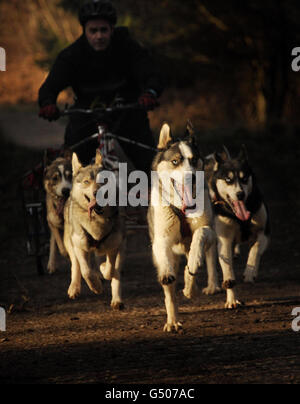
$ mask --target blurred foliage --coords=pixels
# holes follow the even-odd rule
[[[36,59],[36,64],[46,70],[50,69],[50,68],[58,54],[62,50],[69,44],[65,39],[58,35],[49,28],[47,29],[40,23],[39,30],[39,35],[40,41],[45,51],[43,55]]]
[[[187,1],[177,0],[113,0],[119,14],[119,24],[126,24],[138,39],[154,49],[159,55],[163,70],[168,72],[168,86],[182,88],[200,84],[199,91],[202,91],[201,82],[212,83],[212,91],[217,87],[222,91],[230,93],[232,98],[237,100],[238,104],[248,99],[247,111],[248,117],[252,114],[259,123],[281,120],[285,113],[285,107],[292,90],[300,82],[291,71],[291,51],[297,40],[300,40],[298,25],[300,14],[299,2],[294,0],[267,0],[263,2],[258,0],[249,0],[242,2],[238,0],[229,0],[225,2],[220,0],[191,0]],[[60,5],[75,12],[80,1],[62,0]]]
[[[291,50],[300,44],[300,33],[298,26],[300,15],[300,3],[295,0],[229,0],[225,2],[220,0],[113,0],[119,14],[118,25],[128,26],[132,35],[138,40],[153,51],[166,78],[167,95],[162,104],[168,101],[168,108],[161,110],[161,114],[169,116],[169,110],[174,109],[173,120],[179,119],[184,108],[190,111],[192,116],[197,115],[202,127],[214,122],[231,124],[264,125],[275,121],[286,122],[298,122],[300,75],[293,72],[291,68],[292,57]],[[8,2],[0,1],[0,34],[5,40],[15,59],[14,65],[9,65],[5,78],[12,76],[25,75],[25,67],[21,70],[17,68],[21,53],[28,55],[26,77],[18,80],[18,86],[24,88],[22,97],[35,91],[29,92],[25,89],[35,84],[20,84],[31,81],[30,73],[36,69],[29,62],[29,57],[45,70],[49,70],[58,52],[78,37],[82,31],[77,18],[78,9],[83,0],[53,0],[49,2],[45,0],[12,0]],[[0,101],[14,89],[9,78],[4,86],[5,94],[0,92]],[[157,120],[163,118],[158,110]]]
[[[0,46],[5,48],[7,56],[7,69],[5,73],[1,75],[0,98],[0,104],[10,104],[36,102],[38,90],[42,82],[45,78],[46,71],[48,71],[59,51],[72,42],[80,35],[81,31],[80,27],[75,16],[61,7],[59,7],[59,0],[53,0],[49,2],[45,0],[11,0],[9,1],[0,1]]]

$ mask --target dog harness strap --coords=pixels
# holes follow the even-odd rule
[[[184,212],[176,207],[171,205],[171,207],[173,211],[179,219],[180,221],[180,228],[181,234],[183,238],[192,236],[192,233],[187,221],[186,217]]]
[[[100,245],[105,241],[106,241],[111,234],[113,230],[113,225],[111,229],[102,239],[98,240],[96,240],[88,233],[87,232],[88,236],[89,242],[92,248],[93,247],[99,249]],[[119,212],[117,211],[109,218],[112,219],[116,216],[117,216]]]
[[[235,215],[233,214],[231,209],[226,203],[226,202],[220,199],[218,199],[216,193],[212,201],[213,203],[214,212],[219,215],[231,218],[235,220],[237,219]]]
[[[197,271],[196,273],[192,273],[188,267],[188,272],[190,276],[195,277],[197,276]]]
[[[97,248],[98,249],[103,242],[106,241],[112,232],[112,228],[111,231],[101,239],[99,240],[95,240],[91,235],[89,238],[90,243],[91,247]]]

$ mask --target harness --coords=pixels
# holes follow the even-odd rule
[[[228,204],[223,200],[217,196],[218,194],[217,190],[214,190],[214,197],[212,198],[212,202],[215,213],[235,220],[242,223],[233,213],[232,210]],[[251,220],[252,214],[251,216],[249,220]]]
[[[101,245],[102,244],[107,240],[112,233],[114,228],[114,226],[112,226],[109,232],[103,237],[99,240],[95,240],[85,229],[83,229],[86,234],[87,240],[88,238],[88,243],[91,248],[94,248],[99,249]],[[116,210],[116,211],[111,217],[107,218],[111,220],[114,218],[119,214],[118,210]]]
[[[179,218],[180,224],[180,230],[182,238],[189,237],[193,236],[189,225],[187,221],[186,214],[186,208],[184,207],[181,209],[178,208],[173,205],[170,205],[171,208],[175,215]]]

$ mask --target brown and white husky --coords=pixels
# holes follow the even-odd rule
[[[148,214],[148,219],[154,263],[157,269],[158,280],[164,290],[167,315],[167,321],[164,327],[164,331],[178,331],[182,326],[178,316],[178,310],[176,300],[176,281],[178,274],[180,255],[185,255],[187,262],[184,275],[185,285],[183,293],[188,298],[192,298],[197,273],[206,260],[208,271],[208,287],[203,291],[209,295],[219,291],[215,266],[216,262],[216,254],[215,245],[216,237],[213,228],[213,213],[208,190],[204,182],[199,196],[195,190],[195,177],[203,168],[203,163],[196,146],[192,128],[188,125],[188,136],[182,139],[176,140],[172,136],[169,124],[164,124],[161,129],[158,147],[158,152],[153,161],[152,169],[157,178],[156,185],[151,187],[151,199]],[[184,183],[188,176],[192,179],[192,184]],[[198,196],[201,200],[200,207],[196,207]],[[166,179],[169,179],[168,192],[166,192]]]
[[[125,234],[123,217],[120,213],[118,206],[99,206],[97,202],[97,193],[101,187],[98,177],[103,170],[101,153],[97,151],[94,164],[83,167],[74,152],[72,160],[73,182],[72,190],[64,212],[65,223],[64,242],[71,261],[71,283],[68,292],[69,298],[74,299],[81,293],[81,278],[83,277],[90,289],[97,294],[102,292],[101,270],[104,279],[111,281],[112,296],[111,305],[113,309],[123,309],[123,304],[121,294],[121,269],[124,255],[125,243]],[[93,264],[93,254],[97,256],[104,256],[107,260],[98,267]]]

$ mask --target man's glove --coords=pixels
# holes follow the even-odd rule
[[[147,110],[153,110],[157,107],[159,106],[159,105],[155,91],[151,90],[149,90],[140,96],[138,101],[139,105],[143,107]]]
[[[60,112],[56,105],[54,104],[49,104],[51,105],[47,105],[41,108],[39,112],[39,117],[40,117],[49,121],[57,120],[60,116]]]

